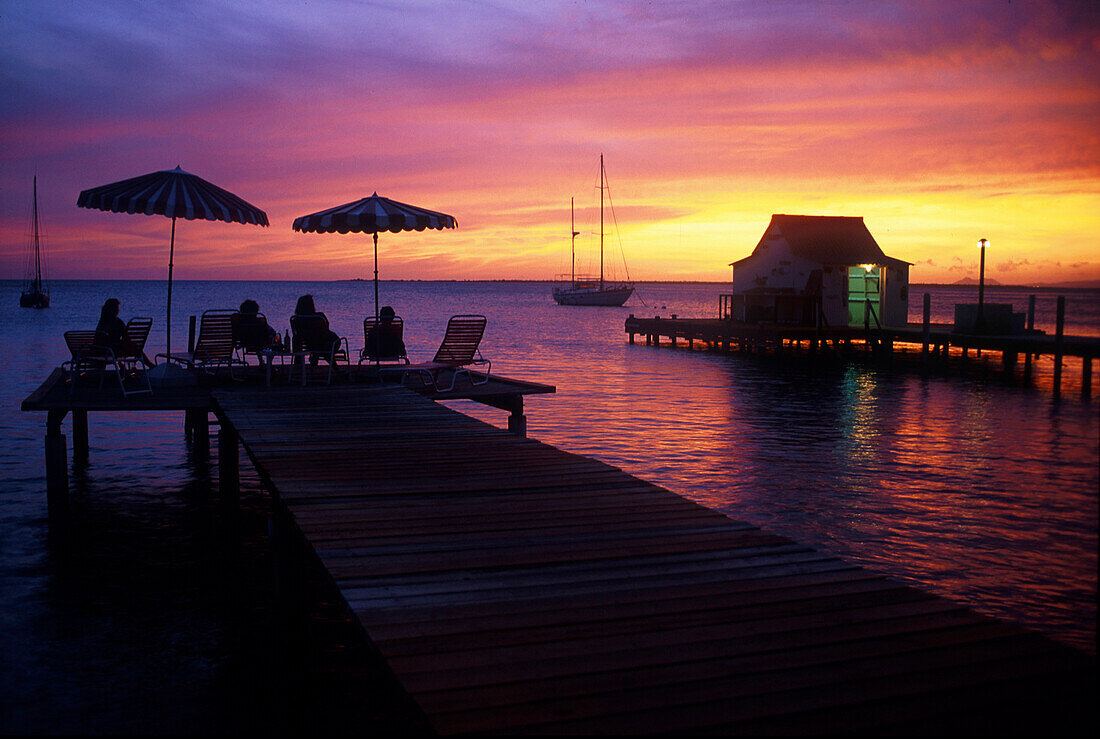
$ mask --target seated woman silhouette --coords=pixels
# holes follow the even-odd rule
[[[122,347],[125,338],[126,324],[119,316],[120,302],[117,298],[108,298],[102,306],[99,321],[96,327],[95,343],[112,349],[117,353]]]
[[[260,315],[258,303],[251,299],[247,299],[240,304],[239,314],[235,317],[233,331],[235,344],[247,350],[258,351],[273,348],[281,348],[281,342],[277,333],[267,322],[266,318]]]
[[[396,316],[394,309],[390,306],[385,306],[380,309],[378,322],[370,328],[366,341],[369,357],[376,359],[389,359],[403,357],[407,354],[403,339],[403,327],[401,323],[395,321]]]
[[[316,310],[312,295],[307,294],[300,297],[297,302],[294,315],[300,319],[296,323],[293,340],[293,351],[298,352],[313,349],[318,349],[326,352],[331,351],[334,346],[341,339],[330,329],[328,320],[325,314]],[[318,364],[319,355],[313,353],[310,357],[311,364]]]
[[[95,330],[95,345],[110,348],[116,357],[132,357],[140,359],[149,367],[155,366],[127,337],[127,324],[119,317],[120,307],[120,301],[115,298],[108,298],[102,306],[100,317]]]

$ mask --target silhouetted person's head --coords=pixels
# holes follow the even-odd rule
[[[305,315],[317,313],[314,303],[312,295],[307,294],[300,297],[297,302],[295,312],[296,315]]]
[[[256,300],[247,299],[242,302],[239,309],[241,314],[257,314],[259,311],[259,306]]]
[[[113,318],[118,316],[120,308],[120,303],[118,299],[114,298],[110,298],[106,300],[101,309],[101,320]]]
[[[384,306],[380,309],[379,316],[381,321],[386,322],[392,322],[395,317],[395,313],[394,309],[390,306]]]

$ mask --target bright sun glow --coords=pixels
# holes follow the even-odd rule
[[[1100,141],[1094,129],[1100,102],[1100,32],[1087,16],[1039,5],[891,3],[872,13],[864,4],[706,4],[686,14],[673,3],[635,11],[616,3],[551,4],[485,18],[481,6],[414,4],[399,12],[333,3],[272,3],[246,9],[198,0],[180,11],[158,6],[138,18],[111,0],[93,8],[12,6],[0,18],[5,44],[0,157],[0,275],[21,277],[31,177],[37,174],[52,277],[164,278],[169,225],[163,219],[77,210],[75,197],[84,189],[178,164],[268,211],[270,229],[191,222],[177,224],[178,278],[339,279],[370,276],[370,244],[360,236],[293,233],[293,218],[377,193],[456,216],[458,231],[385,234],[379,245],[383,279],[546,279],[569,269],[571,197],[577,199],[577,260],[596,260],[598,155],[605,156],[616,220],[606,224],[608,262],[636,279],[727,280],[727,264],[751,253],[773,213],[861,216],[887,255],[910,262],[913,282],[949,282],[976,276],[975,231],[999,244],[986,269],[1000,283],[1100,281]]]

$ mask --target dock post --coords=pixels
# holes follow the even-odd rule
[[[87,462],[89,457],[89,448],[88,421],[87,410],[79,409],[72,409],[72,427],[73,459],[74,463],[82,464]]]
[[[518,413],[514,412],[509,415],[508,422],[508,428],[509,432],[521,437],[526,437],[527,433],[527,418],[522,412]]]
[[[1034,329],[1036,296],[1033,294],[1029,296],[1028,305],[1026,330],[1029,335]],[[1024,377],[1024,384],[1030,384],[1032,373],[1032,362],[1033,356],[1031,352],[1025,352]]]
[[[923,293],[923,307],[922,324],[923,328],[922,349],[922,359],[927,360],[928,356],[930,336],[930,309],[931,301],[929,293]]]
[[[190,423],[192,434],[193,451],[196,456],[202,459],[206,459],[209,455],[209,421],[207,409],[202,408],[187,409],[187,414],[190,419]]]
[[[66,414],[66,410],[51,410],[48,414],[45,442],[45,451],[48,516],[51,524],[62,522],[67,516],[69,500],[66,438],[61,432],[61,423]]]
[[[1082,363],[1081,390],[1082,397],[1086,398],[1091,397],[1091,383],[1092,361],[1092,357],[1088,356],[1082,356]]]
[[[220,423],[218,433],[218,442],[219,492],[224,503],[231,504],[235,507],[239,501],[240,493],[239,460],[239,447],[237,434],[230,424],[224,418],[220,418]]]
[[[1057,300],[1056,329],[1055,345],[1053,390],[1056,396],[1060,394],[1060,390],[1063,360],[1064,340],[1065,296],[1059,296]]]

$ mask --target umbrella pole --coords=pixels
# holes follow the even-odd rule
[[[373,234],[374,250],[374,295],[375,317],[375,323],[377,324],[379,317],[379,305],[378,282],[378,259],[377,254],[378,234],[376,230]]]
[[[174,253],[174,235],[175,231],[176,217],[172,216],[172,223],[170,249],[170,256],[168,268],[167,318],[166,329],[166,343],[167,353],[171,355],[171,317],[172,295],[172,284]]]

